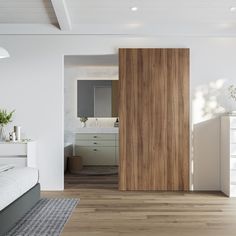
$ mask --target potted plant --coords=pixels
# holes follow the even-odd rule
[[[80,117],[80,120],[82,124],[82,128],[86,127],[86,121],[89,119],[86,117]]]
[[[236,86],[234,85],[230,85],[228,89],[229,93],[229,97],[235,102],[236,102]],[[232,114],[236,114],[236,111],[231,111]]]
[[[14,111],[8,112],[7,111],[7,110],[0,109],[0,141],[6,141],[6,139],[5,126],[9,124],[11,121],[12,123],[12,118]]]

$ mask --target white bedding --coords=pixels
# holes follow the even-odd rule
[[[22,167],[24,168],[15,168],[0,172],[0,211],[10,204],[29,190],[33,187],[38,183],[39,176],[38,171],[37,169],[26,167]]]
[[[5,165],[0,165],[0,173],[7,170],[14,168],[14,166],[13,165],[3,164]]]

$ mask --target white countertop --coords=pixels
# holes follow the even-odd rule
[[[16,142],[10,141],[4,141],[2,142],[1,140],[0,144],[25,144],[33,142],[36,142],[32,140],[27,140],[29,141],[14,141]]]
[[[79,128],[76,133],[119,133],[119,128],[117,127],[87,127],[83,128]]]

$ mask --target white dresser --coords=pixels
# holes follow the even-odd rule
[[[118,133],[76,133],[75,136],[75,155],[81,156],[83,159],[83,165],[118,165],[119,159],[119,148]]]
[[[29,167],[36,167],[36,142],[32,141],[28,142],[24,142],[26,143],[21,142],[17,143],[5,142],[1,142],[0,145],[0,165],[3,164],[11,164],[17,167],[24,167],[28,166]]]
[[[236,116],[232,116],[228,115],[230,116],[223,116],[221,119],[221,191],[230,197],[236,197]]]

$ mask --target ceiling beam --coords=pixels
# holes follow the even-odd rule
[[[51,0],[56,16],[61,30],[63,31],[67,31],[72,29],[71,21],[69,13],[66,2],[65,1],[67,0]]]
[[[142,25],[134,27],[128,27],[127,25],[121,24],[112,25],[106,24],[107,25],[99,24],[94,25],[82,24],[78,25],[74,24],[72,30],[68,31],[64,31],[60,29],[54,25],[50,24],[18,24],[0,23],[0,43],[1,41],[1,35],[116,35],[142,37],[177,37],[175,36],[184,37],[236,37],[236,25],[228,28],[221,27],[217,24],[195,24],[193,27],[193,24],[185,24],[180,27],[178,24],[174,25],[162,24],[156,24]],[[178,47],[183,47],[187,45],[175,45]]]

